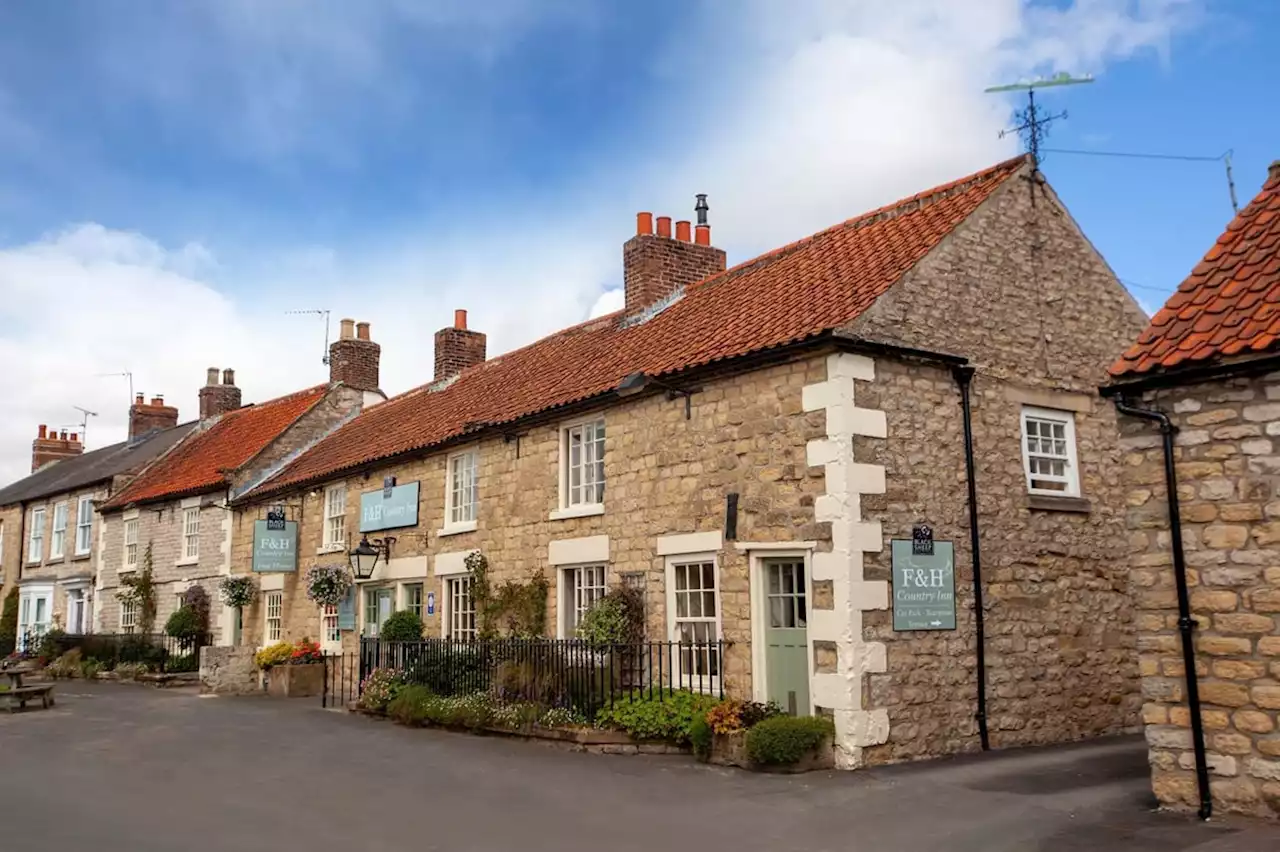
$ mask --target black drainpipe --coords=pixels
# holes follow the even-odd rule
[[[982,751],[988,751],[990,746],[987,718],[984,610],[981,571],[980,541],[971,415],[970,386],[975,370],[971,365],[953,366],[953,376],[960,389],[962,406],[970,534],[970,544],[972,557],[977,676],[977,709],[975,717],[978,723]]]
[[[1184,671],[1200,800],[1199,817],[1206,821],[1213,813],[1195,664],[1194,637],[1195,622],[1190,611],[1174,456],[1174,438],[1177,428],[1165,413],[1155,410],[1136,407],[1116,396],[1114,404],[1120,413],[1154,422],[1159,425],[1162,438],[1170,533],[1179,615],[1178,623],[1183,653]]]

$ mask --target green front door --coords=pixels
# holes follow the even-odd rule
[[[809,675],[807,639],[807,609],[805,567],[802,559],[769,559],[763,565],[766,594],[765,666],[768,698],[793,715],[809,715]]]

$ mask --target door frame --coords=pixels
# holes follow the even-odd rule
[[[805,568],[807,671],[809,701],[807,712],[811,715],[815,714],[813,672],[814,656],[812,632],[808,627],[812,620],[812,552],[816,546],[816,542],[764,542],[760,543],[739,543],[736,548],[746,553],[749,561],[752,661],[752,696],[754,701],[763,703],[768,701],[768,679],[765,631],[768,616],[766,587],[764,575],[766,560],[777,559],[802,560]]]

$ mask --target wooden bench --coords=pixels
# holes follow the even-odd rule
[[[27,701],[40,700],[43,709],[47,709],[55,704],[53,693],[53,684],[44,684],[19,687],[0,693],[0,698],[8,699],[10,714],[20,709],[25,710]]]

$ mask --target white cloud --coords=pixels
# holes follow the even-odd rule
[[[635,145],[583,166],[578,179],[532,209],[520,204],[476,212],[451,230],[388,230],[379,244],[234,247],[234,252],[197,243],[172,247],[101,225],[84,225],[0,251],[0,391],[8,403],[0,431],[0,482],[25,474],[36,424],[70,425],[79,404],[102,413],[90,426],[91,446],[123,438],[128,399],[124,381],[95,374],[132,369],[137,390],[163,394],[190,417],[206,366],[233,367],[248,402],[324,380],[319,319],[284,314],[291,309],[325,308],[369,322],[383,349],[383,387],[395,393],[431,379],[431,335],[460,307],[469,309],[471,327],[488,333],[490,355],[620,305],[621,249],[639,209],[687,217],[694,192],[710,193],[715,242],[728,250],[731,264],[896,198],[980,168],[1016,152],[1016,141],[996,138],[1008,117],[1011,102],[981,93],[988,84],[1060,68],[1094,72],[1145,49],[1167,50],[1170,32],[1186,23],[1196,7],[1187,3],[1081,0],[1071,9],[1027,8],[1014,0],[902,0],[893,4],[754,0],[743,4],[705,4],[682,36],[652,58],[653,103],[635,118]],[[251,43],[252,73],[232,88],[241,118],[264,103],[272,139],[287,151],[325,110],[316,98],[351,96],[351,83],[394,92],[397,78],[378,50],[387,19],[347,15],[342,4],[238,3],[226,5],[220,24],[231,44]],[[436,14],[453,13],[494,50],[541,12],[541,4],[511,0],[500,7],[464,4],[497,17],[466,17],[462,2],[434,6]],[[179,73],[155,82],[157,99],[196,97],[187,57],[170,57]],[[288,47],[309,57],[290,69],[273,68],[269,57]],[[305,70],[321,60],[334,66],[313,79]],[[415,11],[421,6],[401,1],[383,8]],[[200,64],[232,60],[201,53]],[[272,84],[252,94],[259,78]],[[218,65],[215,80],[232,72]]]

